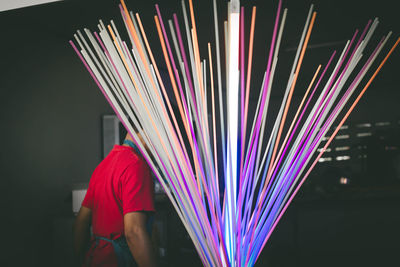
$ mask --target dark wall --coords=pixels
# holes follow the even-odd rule
[[[79,5],[67,2],[33,7],[0,13],[0,21],[2,28],[0,73],[1,72],[1,120],[2,125],[1,138],[1,171],[2,187],[1,202],[3,207],[2,228],[1,261],[7,262],[1,266],[43,266],[51,263],[54,243],[53,232],[57,218],[71,216],[71,189],[73,183],[88,181],[93,170],[101,158],[101,146],[100,115],[111,111],[100,92],[85,71],[67,42],[73,33],[73,24],[79,22]]]
[[[71,188],[74,183],[87,182],[93,170],[101,159],[101,115],[113,113],[68,43],[76,29],[86,27],[95,29],[97,19],[102,18],[106,20],[113,18],[121,25],[116,1],[67,1],[15,10],[0,12],[1,37],[0,46],[0,105],[1,141],[0,164],[2,217],[0,266],[41,266],[52,265],[55,249],[62,249],[62,241],[55,238],[59,223],[71,219]],[[390,27],[398,34],[400,27],[393,6],[396,1],[379,1],[378,7],[374,1],[358,1],[366,11],[364,15],[354,3],[348,8],[347,1],[327,1],[328,4],[316,3],[321,21],[320,28],[327,27],[332,34],[317,29],[315,42],[342,40],[349,37],[355,27],[361,27],[365,21],[376,14],[380,16],[385,31]],[[399,81],[400,54],[398,50],[381,74],[387,78],[379,78],[361,103],[361,107],[354,115],[355,119],[389,117],[393,120],[399,119]],[[294,17],[291,33],[300,30],[308,8],[309,0],[300,7],[299,1],[286,1],[294,8],[288,13]],[[138,1],[143,7],[136,7],[150,24],[154,13],[151,1]],[[322,55],[315,50],[307,63],[313,65],[326,62],[329,54]],[[258,2],[260,19],[264,11],[269,15],[274,4]],[[290,47],[300,35],[289,34],[282,47]],[[169,5],[160,0],[161,7],[170,16],[171,6],[179,7],[178,0]],[[268,17],[265,26],[268,37],[272,28]],[[339,36],[335,36],[345,24],[347,30]],[[203,31],[200,40],[206,40],[210,35]],[[337,19],[341,21],[339,30],[335,25]],[[272,96],[278,102],[280,93]],[[379,227],[370,230],[377,234]],[[67,263],[69,259],[56,259]],[[133,1],[127,1],[134,7]],[[70,235],[69,229],[64,235]]]

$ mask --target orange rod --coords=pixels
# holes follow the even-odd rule
[[[320,158],[323,154],[325,150],[330,144],[335,136],[350,114],[361,98],[376,76],[389,57],[400,42],[400,38],[398,38],[396,42],[391,49],[379,66],[358,96],[351,106],[348,111],[339,124],[336,128],[334,132],[327,142],[322,150],[312,164],[303,178],[298,185],[289,199],[286,203],[273,225],[271,229],[273,230],[280,220],[282,216],[302,185],[305,181],[312,170],[317,163]],[[262,247],[268,240],[272,232],[271,230],[267,237],[264,241]]]
[[[195,58],[196,71],[198,76],[200,88],[201,95],[204,102],[204,87],[200,70],[201,70],[200,57],[198,42],[197,31],[194,13],[193,3],[192,0],[189,0],[189,4],[190,14],[192,25],[192,38],[194,39],[193,43],[193,47]]]
[[[195,62],[196,72],[199,82],[199,87],[201,99],[202,103],[200,103],[203,107],[204,112],[205,110],[205,106],[204,108],[205,102],[204,88],[202,86],[202,77],[200,64],[196,64],[201,61],[199,61],[200,56],[198,53],[198,48],[197,39],[195,39],[195,36],[193,28],[192,31],[192,35],[193,51],[195,59]],[[207,118],[207,116],[202,116],[201,118],[200,116],[202,127],[200,128],[205,129],[206,122],[205,121]]]
[[[172,69],[171,65],[167,52],[164,39],[162,33],[159,21],[157,16],[154,16],[155,21],[161,44],[168,71],[173,89],[178,106],[186,132],[190,132],[189,127],[185,119],[184,118],[186,117],[183,109],[180,97],[178,91],[174,75]]]
[[[110,25],[108,25],[108,28],[110,32],[118,51],[128,73],[132,81],[135,88],[139,88],[138,87],[135,81],[124,56],[120,47],[118,43]],[[141,93],[140,94],[140,90],[137,90],[137,91],[142,102],[145,108],[147,113],[156,133],[159,138],[162,145],[170,162],[172,162],[172,160],[168,152],[159,132],[157,129],[156,125],[146,104],[145,103]],[[174,167],[175,171],[176,173],[176,169]]]
[[[209,63],[210,71],[211,92],[212,104],[212,113],[213,133],[213,137],[214,153],[214,157],[215,175],[217,191],[218,200],[219,202],[219,195],[218,174],[218,168],[217,153],[216,132],[215,112],[214,93],[214,88],[213,69],[212,65],[211,46],[209,42],[208,44]]]
[[[149,54],[151,62],[152,63],[158,80],[165,98],[167,103],[168,108],[175,126],[175,130],[177,131],[181,145],[183,149],[186,158],[188,158],[188,154],[186,150],[186,146],[182,145],[183,144],[184,144],[180,129],[179,128],[176,119],[175,114],[172,109],[169,99],[167,95],[165,87],[160,74],[156,63],[151,49],[147,39],[140,17],[138,13],[136,13],[136,15],[138,22],[143,38],[145,42],[146,48]],[[160,103],[162,103],[161,97],[158,93],[158,92],[157,88],[154,88]],[[172,124],[171,126],[170,120],[167,119],[167,120],[169,124],[171,130],[172,128]],[[164,110],[163,108],[165,118],[168,118],[168,116]],[[191,142],[191,136],[189,136],[189,142]],[[174,133],[174,130],[170,132]]]
[[[241,156],[242,154],[241,165],[241,172],[243,167],[244,148],[246,137],[247,118],[248,112],[249,95],[250,91],[250,83],[252,67],[253,48],[254,40],[255,23],[256,15],[256,8],[254,5],[252,12],[252,16],[250,34],[249,46],[248,65],[247,69],[246,90],[244,113],[244,120],[243,118],[244,127],[243,125],[244,132],[243,134],[244,140],[242,140],[242,151]]]
[[[161,77],[158,70],[157,65],[155,61],[150,47],[142,24],[140,18],[139,14],[136,14],[140,28],[141,31],[148,51],[153,65],[158,79],[159,79],[161,86],[167,102],[168,107],[172,116],[176,129],[181,140],[182,140],[182,135],[181,137],[180,129],[178,128],[175,116],[169,101],[169,99],[166,93],[164,85],[163,85]],[[192,138],[190,138],[191,134],[188,139],[189,139],[189,142],[192,149],[193,156],[195,159],[195,150],[193,147],[193,143]],[[201,198],[200,193],[200,189],[201,188],[197,187],[197,195],[194,196],[196,199]],[[199,168],[196,161],[194,161],[195,165],[196,175],[198,178],[198,170]],[[184,151],[186,155],[186,159],[188,157],[187,154],[186,148],[187,147],[183,146]],[[192,179],[188,179],[189,183],[193,186],[194,186]],[[202,209],[203,213],[205,212]]]
[[[159,21],[157,16],[154,16],[155,21],[157,29],[161,43],[162,49],[167,66],[171,81],[178,105],[182,118],[185,118],[182,108],[175,81],[172,71],[171,65],[168,57],[167,52],[164,41]],[[198,187],[200,190],[200,182],[202,182],[204,186],[203,187],[206,194],[207,198],[211,199],[210,197],[210,193],[207,186],[205,182],[205,178],[202,173],[196,170],[197,174],[199,175],[200,179],[196,180],[198,181]],[[185,120],[183,119],[182,119],[184,124],[187,131],[189,131],[188,127]],[[215,213],[213,212],[211,213],[215,221]],[[197,162],[195,159],[194,161],[197,166]],[[212,242],[212,245],[214,245],[214,242]],[[210,231],[209,227],[207,230]]]
[[[168,71],[175,96],[183,123],[188,136],[190,136],[189,131],[190,133],[190,131],[185,119],[184,120],[185,116],[182,106],[178,92],[172,69],[167,52],[165,44],[160,25],[159,21],[157,16],[154,16],[155,21],[162,48]],[[198,161],[194,160],[196,173],[196,177],[199,177],[199,173],[202,173],[198,171],[199,167],[197,162]],[[198,178],[197,180],[197,184],[199,192],[201,192],[200,180]],[[193,143],[189,140],[191,144],[192,150],[193,152],[194,150]]]
[[[319,158],[323,153],[329,145],[348,117],[363,95],[377,75],[390,56],[398,45],[400,41],[400,37],[399,37],[384,59],[371,77],[370,79],[365,86],[351,106],[346,114],[343,118],[342,120],[336,128],[334,132],[325,145],[322,150],[318,157],[314,162],[312,167],[315,165]],[[306,175],[308,175],[310,171],[311,170],[309,170]]]
[[[317,12],[313,12],[313,15],[307,33],[305,40],[303,44],[302,49],[298,63],[296,68],[295,73],[296,74],[292,84],[286,104],[278,133],[273,152],[271,159],[271,163],[275,161],[275,157],[276,151],[278,146],[285,121],[290,104],[294,89],[298,76],[299,71],[303,60],[306,49],[316,17]],[[270,165],[268,172],[270,174],[271,170],[272,165]],[[268,184],[269,180],[269,176],[266,181],[265,185]]]
[[[273,166],[271,170],[271,174],[275,168],[283,151],[285,144],[286,146],[287,139],[288,139],[294,125],[302,107],[307,97],[310,90],[313,85],[316,78],[321,68],[321,66],[320,64],[316,71],[308,88],[300,104],[295,116],[292,121],[291,125],[284,140],[282,144],[279,152],[277,156]]]
[[[193,37],[195,39],[195,43],[193,43],[194,49],[197,54],[199,56],[198,44],[197,31],[194,14],[193,4],[192,0],[189,0],[189,5],[191,20],[192,23]],[[196,62],[196,66],[197,64],[199,69],[200,63],[200,59],[201,58],[197,57]],[[201,87],[203,87],[202,84],[202,80],[200,77],[199,79]]]
[[[146,61],[143,59],[145,59],[140,42],[137,35],[136,31],[129,13],[125,3],[124,0],[120,0],[123,7],[123,8],[127,22],[128,28],[131,33],[135,44],[138,48],[140,55],[141,56],[143,61]]]
[[[136,83],[130,70],[128,66],[125,58],[119,45],[113,32],[111,27],[108,24],[108,28],[110,32],[116,46],[121,58],[122,59],[132,81],[133,82],[135,87],[138,88]],[[165,144],[164,143],[158,130],[157,129],[148,109],[139,90],[137,90],[137,91],[144,106],[155,130],[160,140],[165,151],[167,152]],[[188,196],[188,192],[182,188],[181,189],[186,196]],[[172,167],[177,174],[178,172],[178,171],[172,164]],[[171,158],[169,154],[167,153],[167,156],[171,163]],[[182,154],[179,155],[182,156]],[[178,174],[177,177],[179,177]]]

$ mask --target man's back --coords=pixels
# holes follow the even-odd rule
[[[124,214],[137,211],[154,211],[153,198],[153,183],[148,165],[131,147],[116,145],[106,158],[101,162],[92,175],[87,193],[82,205],[92,210],[92,228],[94,237],[102,237],[114,240],[124,235]],[[115,263],[115,257],[111,243],[103,240],[99,240],[95,242],[92,241],[88,256],[92,261],[91,265],[95,265],[95,261],[104,263],[109,261]],[[107,264],[103,266],[114,266]]]

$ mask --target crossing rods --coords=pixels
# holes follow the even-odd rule
[[[74,35],[75,41],[70,43],[124,126],[129,132],[160,182],[188,233],[200,258],[205,266],[253,266],[274,229],[301,186],[356,105],[399,42],[399,38],[355,100],[352,97],[390,37],[391,33],[383,37],[363,63],[364,51],[378,24],[378,20],[369,21],[359,37],[357,29],[352,39],[348,41],[337,59],[335,50],[325,65],[319,65],[312,77],[304,75],[310,82],[300,104],[293,108],[292,99],[313,27],[317,26],[316,13],[310,8],[288,78],[282,102],[270,131],[265,131],[273,83],[288,10],[282,8],[282,0],[278,3],[266,68],[261,70],[253,70],[253,45],[256,34],[256,6],[252,9],[249,39],[246,41],[245,9],[235,0],[228,3],[228,16],[224,24],[224,42],[220,45],[219,20],[216,0],[212,0],[215,44],[207,43],[207,56],[201,55],[197,27],[195,9],[192,0],[188,0],[189,6],[181,2],[183,23],[179,21],[177,14],[173,14],[172,19],[165,21],[157,4],[154,19],[161,47],[150,44],[139,14],[128,11],[126,3],[122,0],[119,9],[130,40],[130,45],[122,40],[114,21],[107,26],[100,20],[97,33],[87,29]],[[315,154],[326,134],[349,102],[350,107],[340,121],[339,125],[319,153]],[[249,102],[250,89],[260,85],[260,93],[253,117],[249,117],[251,106]],[[261,85],[251,83],[252,72],[261,73],[265,76]],[[157,59],[152,52],[160,48],[164,59]],[[160,67],[166,66],[168,77],[162,77]],[[297,110],[293,118],[288,118],[289,109]],[[138,129],[144,140],[140,141],[134,129]],[[358,75],[350,75],[356,70]],[[284,126],[290,121],[290,127]],[[245,45],[248,41],[248,52]]]

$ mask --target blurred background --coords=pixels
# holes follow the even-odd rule
[[[86,27],[94,31],[99,18],[108,23],[113,18],[120,30],[124,29],[116,0],[69,0],[23,7],[24,1],[2,1],[0,14],[1,35],[0,48],[0,99],[1,147],[0,151],[1,205],[3,212],[1,223],[0,266],[72,266],[72,226],[74,219],[73,200],[86,186],[94,169],[107,152],[110,142],[117,142],[120,130],[111,109],[69,44],[76,30]],[[396,50],[384,67],[321,159],[278,226],[266,246],[256,266],[397,266],[400,234],[400,74],[400,50]],[[271,101],[271,108],[276,111],[281,101],[291,65],[310,5],[314,3],[318,14],[293,99],[294,104],[299,103],[319,63],[325,65],[334,49],[340,51],[357,28],[362,29],[368,20],[379,16],[380,24],[370,46],[376,45],[379,39],[390,30],[394,30],[394,36],[383,52],[387,52],[390,44],[400,35],[397,0],[366,1],[346,0],[285,0],[282,5],[289,9]],[[186,232],[161,189],[157,187],[157,234],[161,266],[202,266],[200,261]],[[248,26],[252,6],[257,5],[255,48],[250,106],[256,105],[263,72],[266,64],[277,1],[241,1],[245,5]],[[128,8],[140,14],[157,59],[163,61],[153,18],[155,1],[127,0]],[[200,52],[206,53],[206,42],[214,42],[211,11],[212,0],[194,1],[199,34]],[[158,2],[165,18],[170,18],[175,11],[181,19],[180,0],[164,0]],[[221,14],[226,14],[226,1],[218,1]]]

